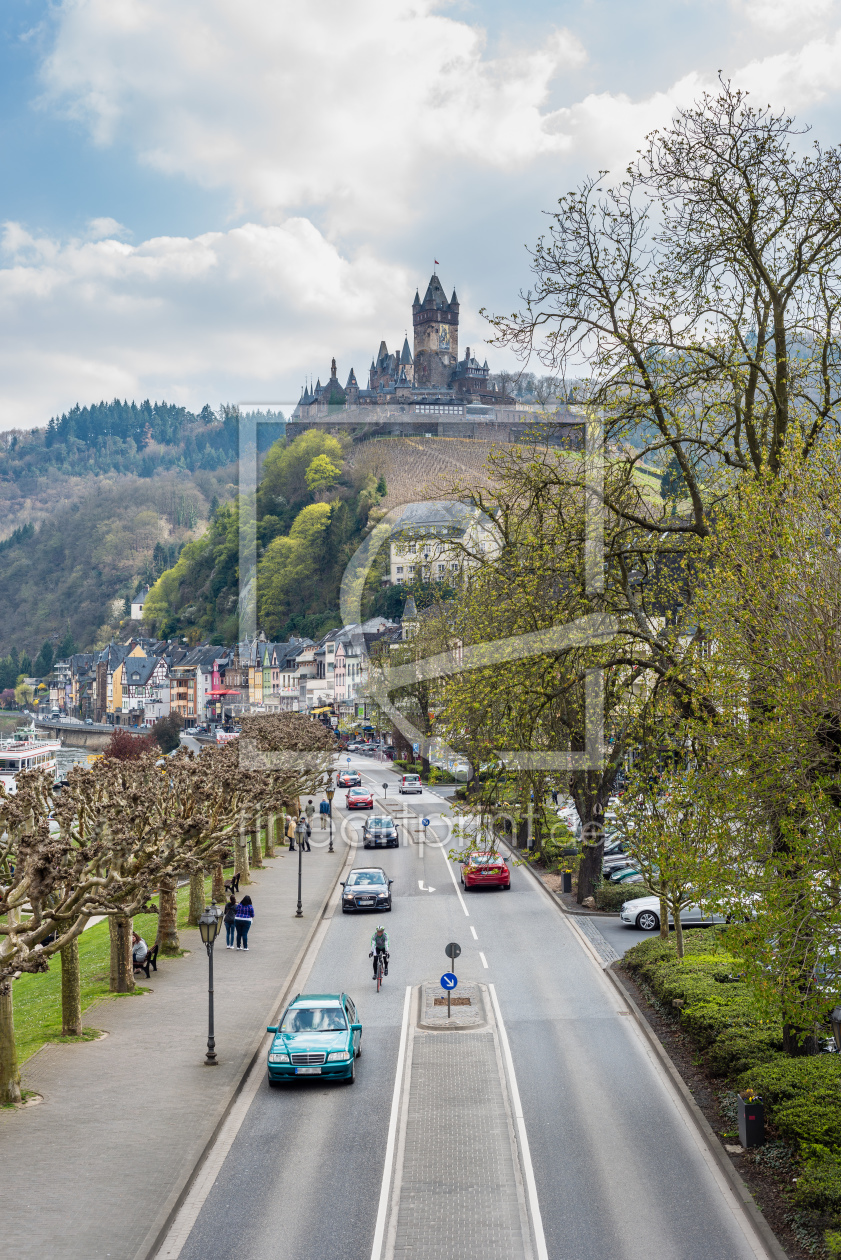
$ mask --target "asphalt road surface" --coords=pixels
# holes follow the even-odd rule
[[[378,916],[334,913],[306,981],[306,992],[349,992],[359,1007],[364,1032],[355,1085],[326,1085],[312,1079],[274,1090],[262,1083],[181,1252],[183,1260],[221,1260],[234,1255],[263,1260],[369,1260],[382,1178],[405,987],[438,977],[449,967],[443,946],[453,939],[463,946],[456,970],[461,980],[494,983],[508,1031],[535,1174],[548,1255],[553,1260],[745,1260],[760,1254],[682,1109],[672,1097],[639,1032],[571,926],[522,869],[513,869],[511,891],[484,890],[459,897],[458,866],[447,861],[446,847],[419,842],[417,814],[424,813],[433,823],[428,838],[445,834],[446,801],[432,792],[398,797],[396,774],[381,764],[356,756],[352,762],[382,803],[382,781],[390,783],[386,801],[398,822],[405,802],[411,842],[395,850],[359,853],[354,865],[381,865],[393,880],[394,910],[382,916],[391,939],[390,973],[379,996],[370,975],[369,942]],[[361,828],[366,815],[361,812],[342,825]]]

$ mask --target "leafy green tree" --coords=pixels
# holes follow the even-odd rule
[[[341,468],[343,461],[343,452],[341,444],[336,438],[322,430],[306,430],[288,445],[278,441],[271,447],[264,460],[262,477],[258,493],[257,508],[258,519],[267,513],[275,511],[279,498],[289,503],[299,502],[310,494],[306,481],[306,473],[315,458],[323,455],[336,467]]]
[[[315,457],[307,468],[305,475],[305,481],[308,491],[314,495],[322,494],[328,491],[334,486],[340,475],[340,468],[333,464],[327,455],[322,454]]]

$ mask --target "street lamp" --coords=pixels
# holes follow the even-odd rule
[[[837,1051],[841,1052],[841,1006],[837,1006],[830,1012],[830,1020],[834,1039]]]
[[[330,807],[329,812],[329,845],[328,852],[334,852],[333,843],[332,803],[333,798],[335,794],[335,789],[332,785],[327,788],[325,793]]]
[[[298,852],[298,896],[296,913],[295,917],[302,917],[302,861],[303,841],[306,834],[306,822],[302,814],[299,818],[295,828],[297,840]]]
[[[208,1032],[207,1049],[205,1060],[205,1066],[218,1066],[215,1049],[214,1022],[213,951],[213,947],[220,928],[222,912],[212,900],[210,907],[205,907],[198,921],[201,938],[206,947],[209,964],[209,985]]]

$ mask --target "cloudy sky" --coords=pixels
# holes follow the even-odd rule
[[[164,399],[197,408],[206,402],[295,399],[306,376],[326,374],[333,353],[343,378],[352,364],[361,378],[379,341],[402,342],[416,285],[425,286],[435,258],[444,287],[456,286],[462,306],[461,346],[475,345],[500,367],[501,354],[485,347],[480,307],[509,312],[529,277],[525,247],[539,236],[543,213],[588,170],[621,170],[648,131],[725,74],[764,102],[794,110],[825,144],[841,141],[841,0],[555,0],[84,0],[3,0],[0,21],[0,428],[40,424],[72,405],[115,396]]]

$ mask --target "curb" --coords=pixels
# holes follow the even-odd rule
[[[713,1130],[663,1045],[617,974],[598,955],[593,945],[575,922],[577,915],[569,912],[557,896],[549,889],[532,869],[525,865],[528,874],[561,911],[588,953],[593,957],[602,972],[621,997],[653,1052],[659,1065],[668,1077],[701,1135],[707,1148],[736,1198],[768,1256],[775,1260],[791,1260],[759,1209],[747,1185],[723,1149]]]
[[[181,1178],[179,1187],[172,1191],[134,1256],[134,1260],[153,1260],[164,1243],[171,1227],[217,1139],[261,1051],[266,1035],[265,1028],[272,1015],[284,1002],[305,956],[320,925],[343,872],[355,853],[349,845],[347,857],[338,866],[336,874],[321,903],[284,979],[277,997],[272,1000],[269,1016],[261,1022],[261,1031],[253,1039],[251,1052],[239,1078],[217,1118],[210,1134],[192,1168]]]

